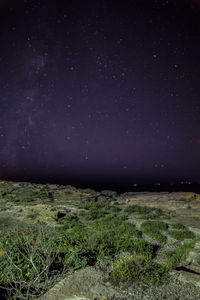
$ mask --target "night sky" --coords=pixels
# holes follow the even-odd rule
[[[103,186],[140,183],[167,182],[186,180],[200,181],[200,6],[199,1],[130,0],[118,1],[94,1],[0,0],[0,179],[40,182],[51,182],[93,187],[95,182]]]

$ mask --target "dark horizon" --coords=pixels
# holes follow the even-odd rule
[[[113,1],[65,1],[29,0],[25,1],[5,0],[0,2],[0,34],[1,38],[0,65],[0,179],[61,183],[91,187],[115,187],[119,189],[130,188],[134,183],[153,184],[157,182],[164,183],[187,181],[200,182],[200,81],[200,3],[194,0],[159,0],[128,0],[124,3]]]
[[[200,194],[200,182],[191,181],[182,179],[181,181],[169,181],[171,182],[164,181],[158,182],[160,181],[153,181],[149,182],[139,181],[133,183],[129,180],[125,178],[123,180],[119,178],[113,182],[113,178],[104,178],[104,180],[101,178],[96,178],[90,181],[81,179],[74,178],[66,179],[59,179],[55,181],[54,178],[25,178],[19,176],[16,181],[16,177],[3,178],[2,181],[20,182],[25,183],[23,182],[34,184],[54,184],[64,186],[71,186],[76,188],[85,189],[92,189],[98,191],[106,190],[110,190],[115,191],[119,193],[132,192],[191,192]]]

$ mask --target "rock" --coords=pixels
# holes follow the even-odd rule
[[[115,198],[117,196],[117,192],[109,190],[102,190],[101,193],[101,195],[103,195],[107,197]]]
[[[196,286],[199,287],[200,287],[200,274],[193,273],[186,271],[183,270],[179,271],[179,280],[180,280],[186,283],[191,283]]]
[[[193,271],[199,273],[200,276],[200,242],[197,242],[195,246],[190,252],[185,262],[186,267]]]
[[[100,196],[97,196],[97,201],[104,202],[102,201],[107,201],[108,200],[106,196],[102,195],[98,195]]]

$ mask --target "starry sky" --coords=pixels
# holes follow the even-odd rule
[[[167,182],[185,180],[200,181],[200,8],[199,1],[167,0],[127,0],[123,1],[105,0],[90,1],[22,0],[0,0],[0,179],[63,183],[93,187],[95,182],[104,186],[110,184],[114,185],[140,183]]]

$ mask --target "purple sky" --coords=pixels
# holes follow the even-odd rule
[[[8,179],[70,183],[77,184],[83,182],[92,187],[93,181],[119,183],[125,181],[130,183],[184,180],[200,181],[200,62],[199,58],[200,48],[200,8],[197,1],[127,0],[118,5],[116,1],[50,1],[44,0],[2,1],[0,6],[0,35],[1,39],[0,56],[0,179]]]

